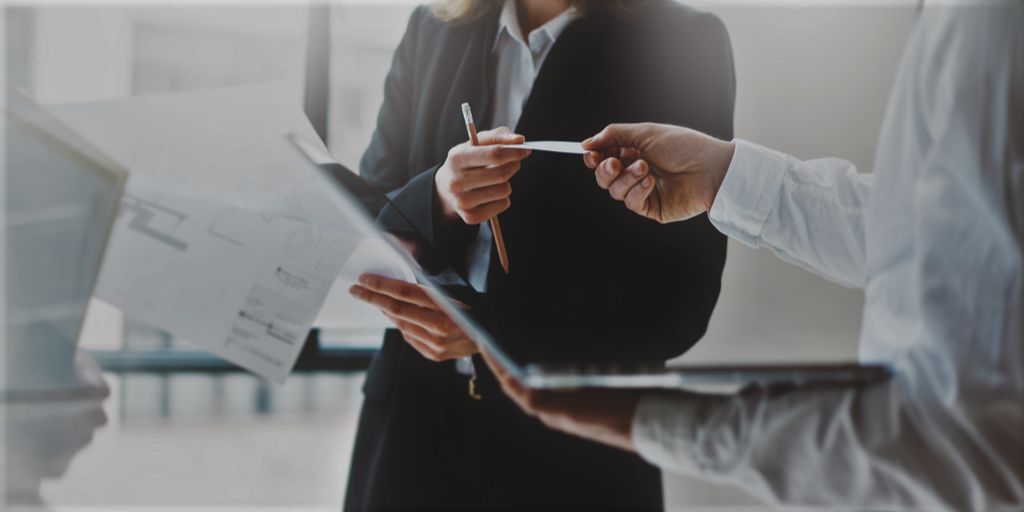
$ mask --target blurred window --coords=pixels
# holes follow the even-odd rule
[[[376,124],[378,112],[383,102],[384,82],[395,51],[403,35],[414,5],[347,5],[341,2],[331,8],[330,87],[328,125],[328,146],[334,157],[351,169],[356,170],[362,155],[369,143]]]
[[[35,10],[28,7],[7,6],[5,10],[6,36],[6,70],[5,77],[10,83],[26,91],[30,91],[32,87],[33,66],[32,65],[34,44],[32,44],[35,33]]]
[[[240,85],[284,79],[300,59],[300,46],[294,39],[213,29],[185,24],[158,23],[140,20],[135,22],[132,35],[132,94],[163,93],[205,88]]]

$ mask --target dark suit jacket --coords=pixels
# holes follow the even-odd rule
[[[579,156],[534,152],[512,180],[512,207],[499,216],[511,266],[507,276],[492,249],[487,299],[500,313],[500,328],[543,360],[663,360],[682,354],[703,335],[719,292],[727,240],[703,217],[664,226],[634,214],[599,187]],[[368,372],[364,406],[346,501],[347,509],[403,508],[508,507],[661,508],[659,473],[631,455],[554,433],[518,412],[501,394],[482,362],[476,360],[484,400],[468,399],[465,377],[455,373],[451,362],[439,364],[424,360],[392,331]],[[629,2],[625,12],[599,7],[568,26],[553,46],[535,82],[516,130],[530,140],[584,140],[614,122],[659,122],[686,126],[726,139],[731,138],[735,88],[731,49],[725,28],[716,17],[664,0]],[[460,224],[447,233],[437,233],[432,223],[434,204],[433,176],[451,148],[467,139],[460,104],[467,101],[488,127],[494,40],[501,6],[496,3],[481,19],[457,27],[436,19],[423,7],[414,12],[388,75],[377,129],[361,163],[361,174],[388,191],[394,202],[452,260],[458,260],[479,228]]]

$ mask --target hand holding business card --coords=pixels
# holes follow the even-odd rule
[[[577,142],[557,141],[537,141],[533,142],[527,142],[522,144],[506,145],[502,147],[511,148],[532,149],[530,150],[570,154],[576,154],[583,155],[588,152],[582,148],[582,143]]]

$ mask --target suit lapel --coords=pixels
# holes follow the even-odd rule
[[[490,109],[492,86],[490,77],[491,51],[497,32],[500,9],[492,7],[484,16],[473,36],[462,65],[457,75],[463,86],[455,89],[463,91],[462,97],[450,97],[446,113],[451,112],[456,115],[462,135],[466,135],[460,105],[465,102],[470,104],[478,131],[484,127]]]

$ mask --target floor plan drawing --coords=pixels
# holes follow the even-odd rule
[[[333,295],[327,314],[354,326],[376,326],[387,321],[379,311],[348,296],[345,291],[361,272],[371,272],[414,281],[413,273],[384,241],[344,213],[325,191],[324,178],[287,138],[288,133],[319,141],[300,106],[283,98],[271,84],[138,97],[101,103],[54,106],[53,111],[114,158],[123,161],[132,173],[105,258],[95,296],[123,310],[128,318],[169,332],[275,382],[285,381],[313,324],[323,314],[328,294]]]
[[[118,216],[134,214],[134,216],[128,225],[129,229],[150,237],[176,249],[183,251],[187,249],[188,243],[175,237],[174,232],[188,216],[184,213],[167,208],[153,202],[143,200],[125,193]]]

